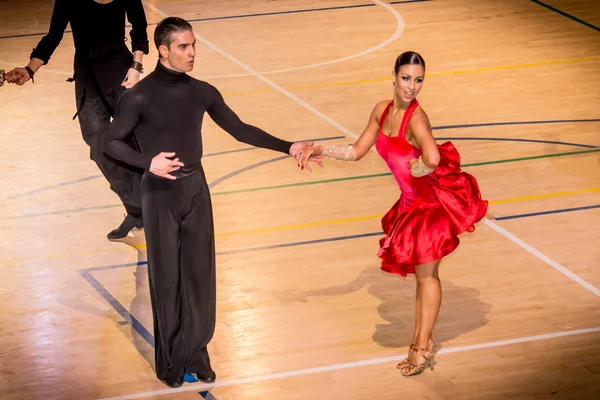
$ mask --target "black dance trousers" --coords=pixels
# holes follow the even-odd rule
[[[142,194],[143,220],[146,236],[150,293],[153,316],[155,344],[155,365],[157,378],[171,383],[181,381],[185,371],[206,375],[211,369],[207,346],[213,336],[215,325],[216,292],[214,231],[212,206],[209,189],[202,169],[190,175],[173,180],[158,177],[149,172],[145,173],[142,179]]]
[[[78,113],[78,118],[83,138],[90,148],[90,157],[96,164],[109,183],[111,190],[118,195],[127,212],[136,217],[141,217],[142,212],[141,205],[141,179],[144,171],[119,161],[105,154],[103,150],[106,130],[110,123],[111,116],[100,97],[92,96],[88,93],[82,106]],[[119,98],[127,89],[119,84],[109,92],[105,94],[105,98],[112,109],[116,110]],[[84,90],[77,85],[76,92],[76,105],[80,105]],[[133,133],[128,139],[128,144],[139,151],[139,147]]]

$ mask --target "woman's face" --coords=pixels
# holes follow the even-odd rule
[[[421,90],[424,78],[424,70],[422,66],[417,64],[406,64],[401,66],[396,76],[395,74],[394,80],[395,94],[404,102],[411,102],[418,94]]]

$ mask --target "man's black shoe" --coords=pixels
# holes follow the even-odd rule
[[[174,382],[169,382],[165,380],[161,380],[164,384],[172,388],[178,388],[182,386],[184,382],[183,378],[182,377],[181,379]]]
[[[131,230],[135,228],[139,229],[143,228],[143,222],[141,218],[135,217],[130,214],[127,214],[124,219],[120,226],[116,229],[107,234],[107,238],[111,240],[125,238]]]
[[[201,381],[208,384],[215,382],[216,378],[216,373],[212,370],[208,371],[210,372],[199,374],[201,373],[192,373],[193,376],[200,381]]]

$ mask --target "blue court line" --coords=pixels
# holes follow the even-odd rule
[[[587,123],[600,122],[600,119],[572,119],[570,120],[545,120],[523,121],[501,122],[483,123],[471,124],[449,125],[436,127],[432,127],[432,130],[437,130],[460,129],[479,127],[505,126],[518,125],[528,125],[547,124],[570,123]],[[570,143],[558,142],[553,143],[559,144],[564,144],[566,145]],[[572,145],[585,147],[586,146],[572,144]],[[546,143],[551,143],[553,142],[543,142]]]
[[[554,214],[571,212],[584,210],[595,209],[600,208],[600,205],[594,205],[590,206],[578,207],[563,209],[546,211],[533,213],[515,215],[509,216],[500,217],[494,218],[499,221],[504,220],[508,220],[515,219],[532,217],[539,216]]]
[[[563,11],[542,2],[538,0],[529,0],[539,5],[559,14],[570,19],[583,25],[593,29],[600,32],[600,28],[598,27],[571,15]]]
[[[210,392],[206,391],[199,392],[199,394],[206,400],[217,400]]]
[[[550,144],[562,145],[594,149],[598,148],[599,146],[583,144],[571,143],[564,142],[558,141],[552,141],[532,139],[505,138],[494,138],[472,137],[441,137],[435,139],[439,141],[443,140],[454,141],[497,141],[520,142]]]
[[[155,344],[153,335],[146,329],[142,323],[138,320],[91,274],[91,269],[86,270],[79,270],[80,274],[110,305],[123,317],[125,321],[118,324],[123,325],[129,324],[148,344],[154,348]],[[199,381],[186,371],[183,382],[194,383]],[[141,264],[132,264],[135,265],[143,265]]]
[[[90,270],[84,270],[79,271],[81,275],[119,314],[123,317],[125,321],[133,327],[138,334],[143,338],[153,347],[155,346],[153,337],[151,333],[122,305],[120,303],[110,292],[93,277]]]
[[[211,153],[203,155],[203,158],[218,156],[228,154],[240,152],[251,151],[261,149],[256,147],[247,147],[247,148],[228,150],[219,152]],[[299,140],[296,142],[311,142],[333,140],[346,138],[346,136],[334,136],[328,137],[309,139],[305,139]]]
[[[22,193],[15,195],[10,196],[0,199],[0,201],[10,200],[35,194],[45,191],[54,189],[82,182],[95,179],[103,177],[101,175],[96,175],[92,176],[81,178],[71,181],[64,182],[53,185],[32,190]]]
[[[251,165],[232,172],[217,179],[209,184],[209,189],[213,188],[217,185],[227,180],[243,173],[259,167],[265,165],[269,164],[286,159],[291,157],[287,155],[278,157],[257,163]]]
[[[269,16],[313,12],[329,11],[347,9],[370,7],[376,6],[375,2],[368,4],[362,4],[331,7],[326,7],[310,9],[305,9],[293,10],[274,12],[226,16],[203,18],[193,19],[189,19],[188,22],[199,22],[223,20]],[[0,36],[0,39],[16,38],[38,36],[43,36],[47,34],[47,32],[35,33]],[[432,0],[406,0],[402,1],[398,1],[390,2],[390,4],[396,4],[415,3],[431,1]],[[159,23],[148,23],[148,26],[156,25]],[[65,30],[64,33],[72,33],[72,30]],[[126,28],[131,28],[131,25],[126,25]]]

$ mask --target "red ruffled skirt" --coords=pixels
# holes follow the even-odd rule
[[[412,205],[407,205],[403,195],[382,219],[382,227],[386,236],[380,239],[380,248],[378,255],[382,260],[382,269],[387,272],[398,274],[405,277],[410,273],[415,273],[415,266],[437,260],[449,254],[459,246],[458,236],[466,231],[471,232],[475,229],[474,224],[480,221],[487,213],[488,201],[483,200],[476,179],[471,175],[460,170],[460,155],[450,141],[438,146],[440,153],[440,163],[433,173],[418,179],[417,188],[418,198]]]

